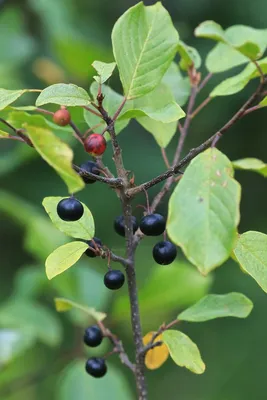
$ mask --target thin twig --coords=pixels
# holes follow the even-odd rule
[[[25,143],[24,139],[21,139],[23,138],[16,136],[11,135],[7,136],[1,137],[1,140],[6,139],[14,140],[19,141]]]
[[[164,162],[167,168],[170,168],[170,164],[167,156],[166,151],[164,148],[161,148],[161,151]]]
[[[187,114],[184,126],[181,125],[181,123],[177,123],[180,131],[180,135],[177,147],[172,164],[172,166],[176,165],[180,159],[181,154],[191,121],[190,115],[194,106],[197,94],[197,86],[192,86],[191,93],[189,101],[187,110]],[[155,197],[152,203],[151,208],[151,212],[154,212],[159,204],[170,189],[175,180],[175,176],[170,176],[165,183],[165,184],[159,193]]]
[[[84,139],[82,134],[76,125],[73,121],[70,121],[69,124],[72,128],[75,134],[75,137],[79,140],[81,144],[84,144]]]
[[[82,108],[86,109],[86,110],[95,115],[99,117],[100,118],[102,118],[102,115],[98,112],[94,110],[87,106],[82,106]]]
[[[2,118],[0,118],[0,122],[1,122],[11,129],[12,131],[13,129],[13,132],[17,133],[17,129],[5,120]]]
[[[264,107],[260,105],[256,105],[256,106],[251,107],[245,111],[244,115],[246,115],[252,112],[259,110],[263,108]]]
[[[211,97],[207,97],[191,114],[190,117],[192,119],[209,103],[212,99]]]
[[[97,128],[103,125],[103,123],[99,123],[97,124],[85,131],[85,133],[83,135],[83,139],[85,139],[88,134],[92,132]]]
[[[40,112],[45,114],[53,116],[54,114],[54,113],[45,109],[44,109],[37,107],[36,107],[34,111]]]
[[[157,346],[159,346],[163,343],[160,341],[155,342],[156,338],[160,335],[165,331],[169,329],[174,326],[180,322],[178,319],[176,319],[167,324],[162,324],[159,328],[153,335],[150,341],[143,349],[143,354],[145,355],[148,351]]]
[[[98,324],[104,336],[107,337],[114,346],[115,351],[118,352],[121,362],[134,372],[135,372],[135,365],[130,361],[126,352],[125,351],[121,340],[118,339],[110,330],[105,327],[104,323],[99,321]]]
[[[122,102],[116,112],[112,118],[113,122],[115,122],[122,110],[127,100],[127,99],[128,98],[124,97]]]
[[[78,172],[80,176],[85,178],[92,179],[93,179],[100,182],[105,183],[112,187],[117,188],[121,188],[123,185],[122,179],[120,178],[108,178],[93,174],[93,173],[88,172],[74,164],[73,165],[73,169],[77,172]]]
[[[208,139],[196,148],[191,149],[187,155],[179,162],[171,168],[151,180],[140,185],[134,188],[128,189],[127,194],[128,197],[132,197],[139,193],[144,189],[148,189],[174,175],[183,167],[199,154],[210,147],[215,139],[217,140],[225,134],[237,121],[243,117],[246,111],[254,101],[263,88],[265,81],[261,82],[257,89],[253,94],[228,122],[218,131]]]
[[[200,92],[206,85],[212,77],[213,75],[212,73],[208,73],[205,78],[201,81],[198,88],[198,92]]]

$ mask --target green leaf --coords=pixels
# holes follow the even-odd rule
[[[249,62],[250,60],[242,54],[230,46],[223,43],[219,43],[208,53],[205,64],[209,72],[214,73],[218,73],[226,71],[235,67]]]
[[[167,346],[170,352],[170,355],[174,362],[179,366],[184,367],[196,374],[200,374],[204,373],[205,369],[205,365],[201,357],[199,350],[197,346],[188,336],[181,332],[176,330],[168,330],[162,333],[162,337],[163,341]]]
[[[261,288],[267,293],[267,235],[260,232],[253,231],[249,231],[239,236],[236,245],[234,249],[234,254],[238,263],[241,265],[242,269],[255,279]]]
[[[145,6],[141,2],[126,11],[118,20],[115,25],[112,32],[112,41],[114,56],[117,63],[124,92],[128,99],[142,96],[151,91],[158,85],[171,63],[175,55],[178,42],[178,34],[173,25],[170,16],[160,2],[150,6]]]
[[[23,330],[5,329],[0,329],[0,367],[10,362],[19,355],[24,352],[33,345],[34,339],[29,332],[23,332]]]
[[[164,123],[159,121],[153,120],[152,118],[146,117],[140,117],[142,118],[137,118],[138,123],[140,123],[144,128],[146,130],[152,134],[156,141],[158,145],[162,148],[166,148],[175,134],[177,129],[177,122]]]
[[[45,197],[42,203],[51,220],[56,227],[62,232],[72,237],[86,240],[90,240],[94,235],[95,231],[94,220],[92,215],[90,211],[85,204],[82,203],[84,208],[84,212],[82,217],[78,221],[74,221],[68,222],[64,221],[58,216],[57,211],[57,206],[60,201],[64,199],[64,197]]]
[[[45,264],[46,268],[46,273],[49,280],[62,273],[65,271],[77,262],[88,247],[86,243],[78,241],[73,241],[75,242],[68,243],[58,248],[48,256]]]
[[[213,40],[221,42],[227,42],[227,37],[226,39],[225,33],[221,26],[217,23],[211,20],[209,20],[201,23],[195,30],[195,36],[200,37],[213,39]]]
[[[190,95],[191,90],[190,81],[188,77],[183,77],[178,66],[173,61],[163,77],[162,82],[163,83],[167,85],[171,90],[175,100],[178,105],[183,106],[187,101]]]
[[[95,259],[91,259],[89,266],[87,257],[82,257],[75,266],[75,268],[71,268],[51,281],[49,283],[45,277],[49,285],[52,285],[53,290],[56,291],[58,297],[70,298],[77,303],[89,305],[93,308],[102,310],[107,308],[112,295],[111,291],[107,291],[105,286],[103,284],[103,274],[100,267],[102,260]],[[75,325],[84,327],[88,325],[88,314],[81,310],[73,309],[68,314],[68,316]],[[90,290],[88,290],[88,282],[90,282]]]
[[[25,93],[28,91],[26,89],[20,90],[12,90],[0,89],[0,110],[2,110],[14,102]]]
[[[27,330],[28,334],[33,336],[49,346],[56,346],[60,343],[62,332],[61,326],[56,316],[51,313],[49,309],[35,302],[27,301],[20,298],[16,299],[16,298],[1,306],[0,311],[0,325],[6,328],[15,328]]]
[[[229,317],[246,318],[251,312],[253,307],[253,303],[244,295],[240,293],[228,293],[230,294],[220,295],[211,294],[206,296],[197,303],[191,307],[179,314],[177,318],[181,320],[192,322],[201,322],[224,317]]]
[[[94,61],[92,64],[93,68],[97,71],[98,75],[93,77],[97,83],[102,84],[108,80],[111,76],[116,66],[116,63],[114,62],[110,63],[106,63],[98,61]]]
[[[66,106],[88,106],[91,101],[88,94],[84,89],[73,84],[65,84],[55,84],[48,87],[44,89],[38,97],[36,101],[36,106],[38,107],[45,104],[51,103]]]
[[[109,115],[114,115],[117,110],[121,104],[123,100],[123,96],[119,94],[109,87],[110,86],[103,85],[101,89],[105,97],[103,103],[104,106]],[[91,128],[95,126],[94,132],[101,133],[106,126],[106,124],[103,119],[98,117],[86,110],[84,110],[84,118],[87,123]],[[115,126],[116,134],[120,133],[128,124],[130,120],[123,119],[125,120],[116,119]],[[97,95],[98,89],[98,84],[95,82],[93,82],[90,88],[90,92],[95,100]],[[106,134],[106,139],[110,141],[110,136]]]
[[[198,26],[195,31],[195,35],[198,37],[202,37],[209,38],[216,41],[222,42],[232,47],[239,52],[250,59],[254,60],[260,58],[263,54],[266,48],[267,44],[266,36],[267,32],[266,28],[265,30],[255,29],[247,26],[239,25],[233,26],[224,31],[221,26],[213,21],[205,21]]]
[[[77,191],[82,189],[85,185],[83,181],[79,175],[72,169],[72,165],[73,153],[70,147],[55,136],[50,130],[42,128],[27,125],[27,132],[36,150],[47,163],[56,170],[56,171],[64,181],[68,187],[70,193],[73,193]]]
[[[145,116],[159,122],[168,123],[172,122],[177,121],[185,116],[184,112],[179,105],[175,102],[174,97],[169,87],[161,82],[154,90],[140,98],[135,99],[127,102],[120,115],[120,119],[125,119],[136,118]]]
[[[141,317],[143,325],[147,323],[149,329],[157,323],[162,323],[162,320],[166,320],[172,312],[178,308],[183,308],[196,302],[206,295],[210,288],[213,280],[211,275],[204,277],[194,268],[190,264],[180,261],[175,261],[166,268],[161,268],[154,265],[152,268],[152,273],[143,284],[139,292],[139,300],[142,305],[141,310]],[[116,298],[113,309],[113,319],[117,321],[122,321],[128,318],[129,312],[129,304],[128,295]],[[164,294],[164,299],[158,295],[158,290],[159,286]],[[152,312],[157,308],[157,313]]]
[[[262,176],[267,177],[267,165],[262,161],[258,159],[254,158],[247,158],[238,160],[232,162],[232,164],[235,169],[252,171],[257,172],[262,175]]]
[[[127,380],[120,370],[116,368],[111,364],[108,365],[108,373],[100,379],[96,379],[88,375],[85,371],[84,364],[84,360],[76,360],[67,366],[63,371],[59,379],[56,397],[57,400],[73,400],[79,393],[79,400],[97,399],[98,400],[118,400],[132,400],[135,398],[130,389]]]
[[[39,127],[49,129],[53,129],[54,134],[55,133],[61,133],[63,132],[72,134],[72,128],[67,126],[68,127],[61,127],[55,124],[47,119],[42,115],[30,114],[22,110],[20,111],[13,111],[8,114],[8,116],[7,121],[11,124],[17,129],[24,128],[26,123],[27,124],[31,126]],[[36,110],[36,107],[33,108]]]
[[[36,111],[36,106],[20,106],[14,107],[16,106],[12,106],[8,107],[12,110],[19,111]]]
[[[0,130],[0,138],[8,138],[9,137],[9,133],[6,132],[2,130]]]
[[[173,193],[170,199],[167,226],[168,234],[174,243],[182,248],[186,256],[193,264],[197,266],[201,273],[206,274],[216,267],[222,264],[230,256],[236,237],[236,230],[239,220],[239,207],[241,191],[239,183],[233,179],[233,169],[230,160],[223,154],[215,148],[207,150],[196,157],[190,164],[182,178]]]
[[[249,82],[260,75],[257,67],[253,64],[248,64],[242,72],[233,77],[228,78],[215,87],[211,93],[210,92],[210,97],[223,96],[231,95],[239,92],[244,89]],[[265,74],[267,71],[267,58],[262,59],[264,60],[259,61],[259,65]]]
[[[84,312],[91,317],[96,321],[101,321],[105,319],[107,315],[105,313],[96,311],[94,308],[91,308],[77,303],[67,299],[63,298],[55,298],[55,302],[56,310],[59,312],[63,312],[71,310],[72,308],[76,308]]]
[[[194,65],[194,66],[197,70],[201,65],[201,58],[197,50],[194,48],[187,45],[183,42],[179,41],[177,50],[180,55],[181,59],[179,64],[182,70],[187,70]]]

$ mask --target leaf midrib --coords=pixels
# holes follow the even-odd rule
[[[153,19],[151,25],[149,29],[145,40],[138,59],[133,73],[132,81],[127,94],[127,98],[129,99],[131,97],[128,97],[132,89],[134,81],[136,78],[137,71],[140,65],[142,57],[148,42],[150,36],[153,28],[156,17],[158,13],[158,9],[157,9],[153,17]]]

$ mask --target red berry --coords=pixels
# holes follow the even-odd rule
[[[105,152],[106,148],[106,141],[104,137],[100,134],[95,134],[92,134],[85,140],[84,145],[85,151],[94,156],[99,156],[103,154]]]
[[[71,120],[71,116],[68,110],[66,109],[59,109],[59,110],[55,112],[53,116],[53,120],[57,125],[61,126],[65,126],[69,124]]]

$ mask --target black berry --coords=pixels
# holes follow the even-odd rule
[[[156,244],[153,249],[153,257],[154,259],[158,264],[165,265],[171,264],[173,262],[177,255],[177,251],[176,246],[172,243],[168,241],[163,241]]]
[[[125,225],[124,216],[119,216],[115,218],[114,223],[114,228],[117,233],[121,236],[125,236]],[[135,233],[138,228],[138,225],[137,220],[135,216],[132,216],[133,233]]]
[[[100,358],[91,358],[87,360],[85,367],[87,373],[92,376],[96,378],[98,378],[102,377],[106,374],[107,370],[107,367],[104,359]]]
[[[80,219],[83,216],[84,210],[82,203],[76,199],[72,197],[64,199],[63,199],[58,203],[57,207],[57,211],[58,215],[62,220],[67,221],[76,221]]]
[[[80,168],[86,171],[87,172],[92,173],[96,175],[99,175],[100,173],[100,171],[96,163],[92,161],[89,161],[80,165]],[[91,184],[96,182],[96,180],[94,179],[89,178],[82,176],[83,181],[87,184]]]
[[[95,325],[86,329],[84,335],[84,343],[89,346],[91,347],[95,347],[101,344],[103,337],[102,333],[100,329],[97,325]]]
[[[111,270],[107,272],[104,277],[104,282],[105,286],[109,289],[114,290],[120,289],[123,285],[125,280],[124,274],[119,270]]]
[[[95,237],[91,241],[90,239],[87,243],[89,247],[96,249],[96,247],[93,242],[94,241],[98,247],[102,247],[102,243],[100,239]],[[97,255],[94,251],[89,248],[85,251],[85,254],[89,257],[93,258],[97,256]]]
[[[154,213],[156,214],[149,214],[145,216],[141,219],[140,225],[140,229],[145,235],[150,236],[156,236],[160,235],[165,231],[166,223],[165,219],[162,215],[158,214]]]

